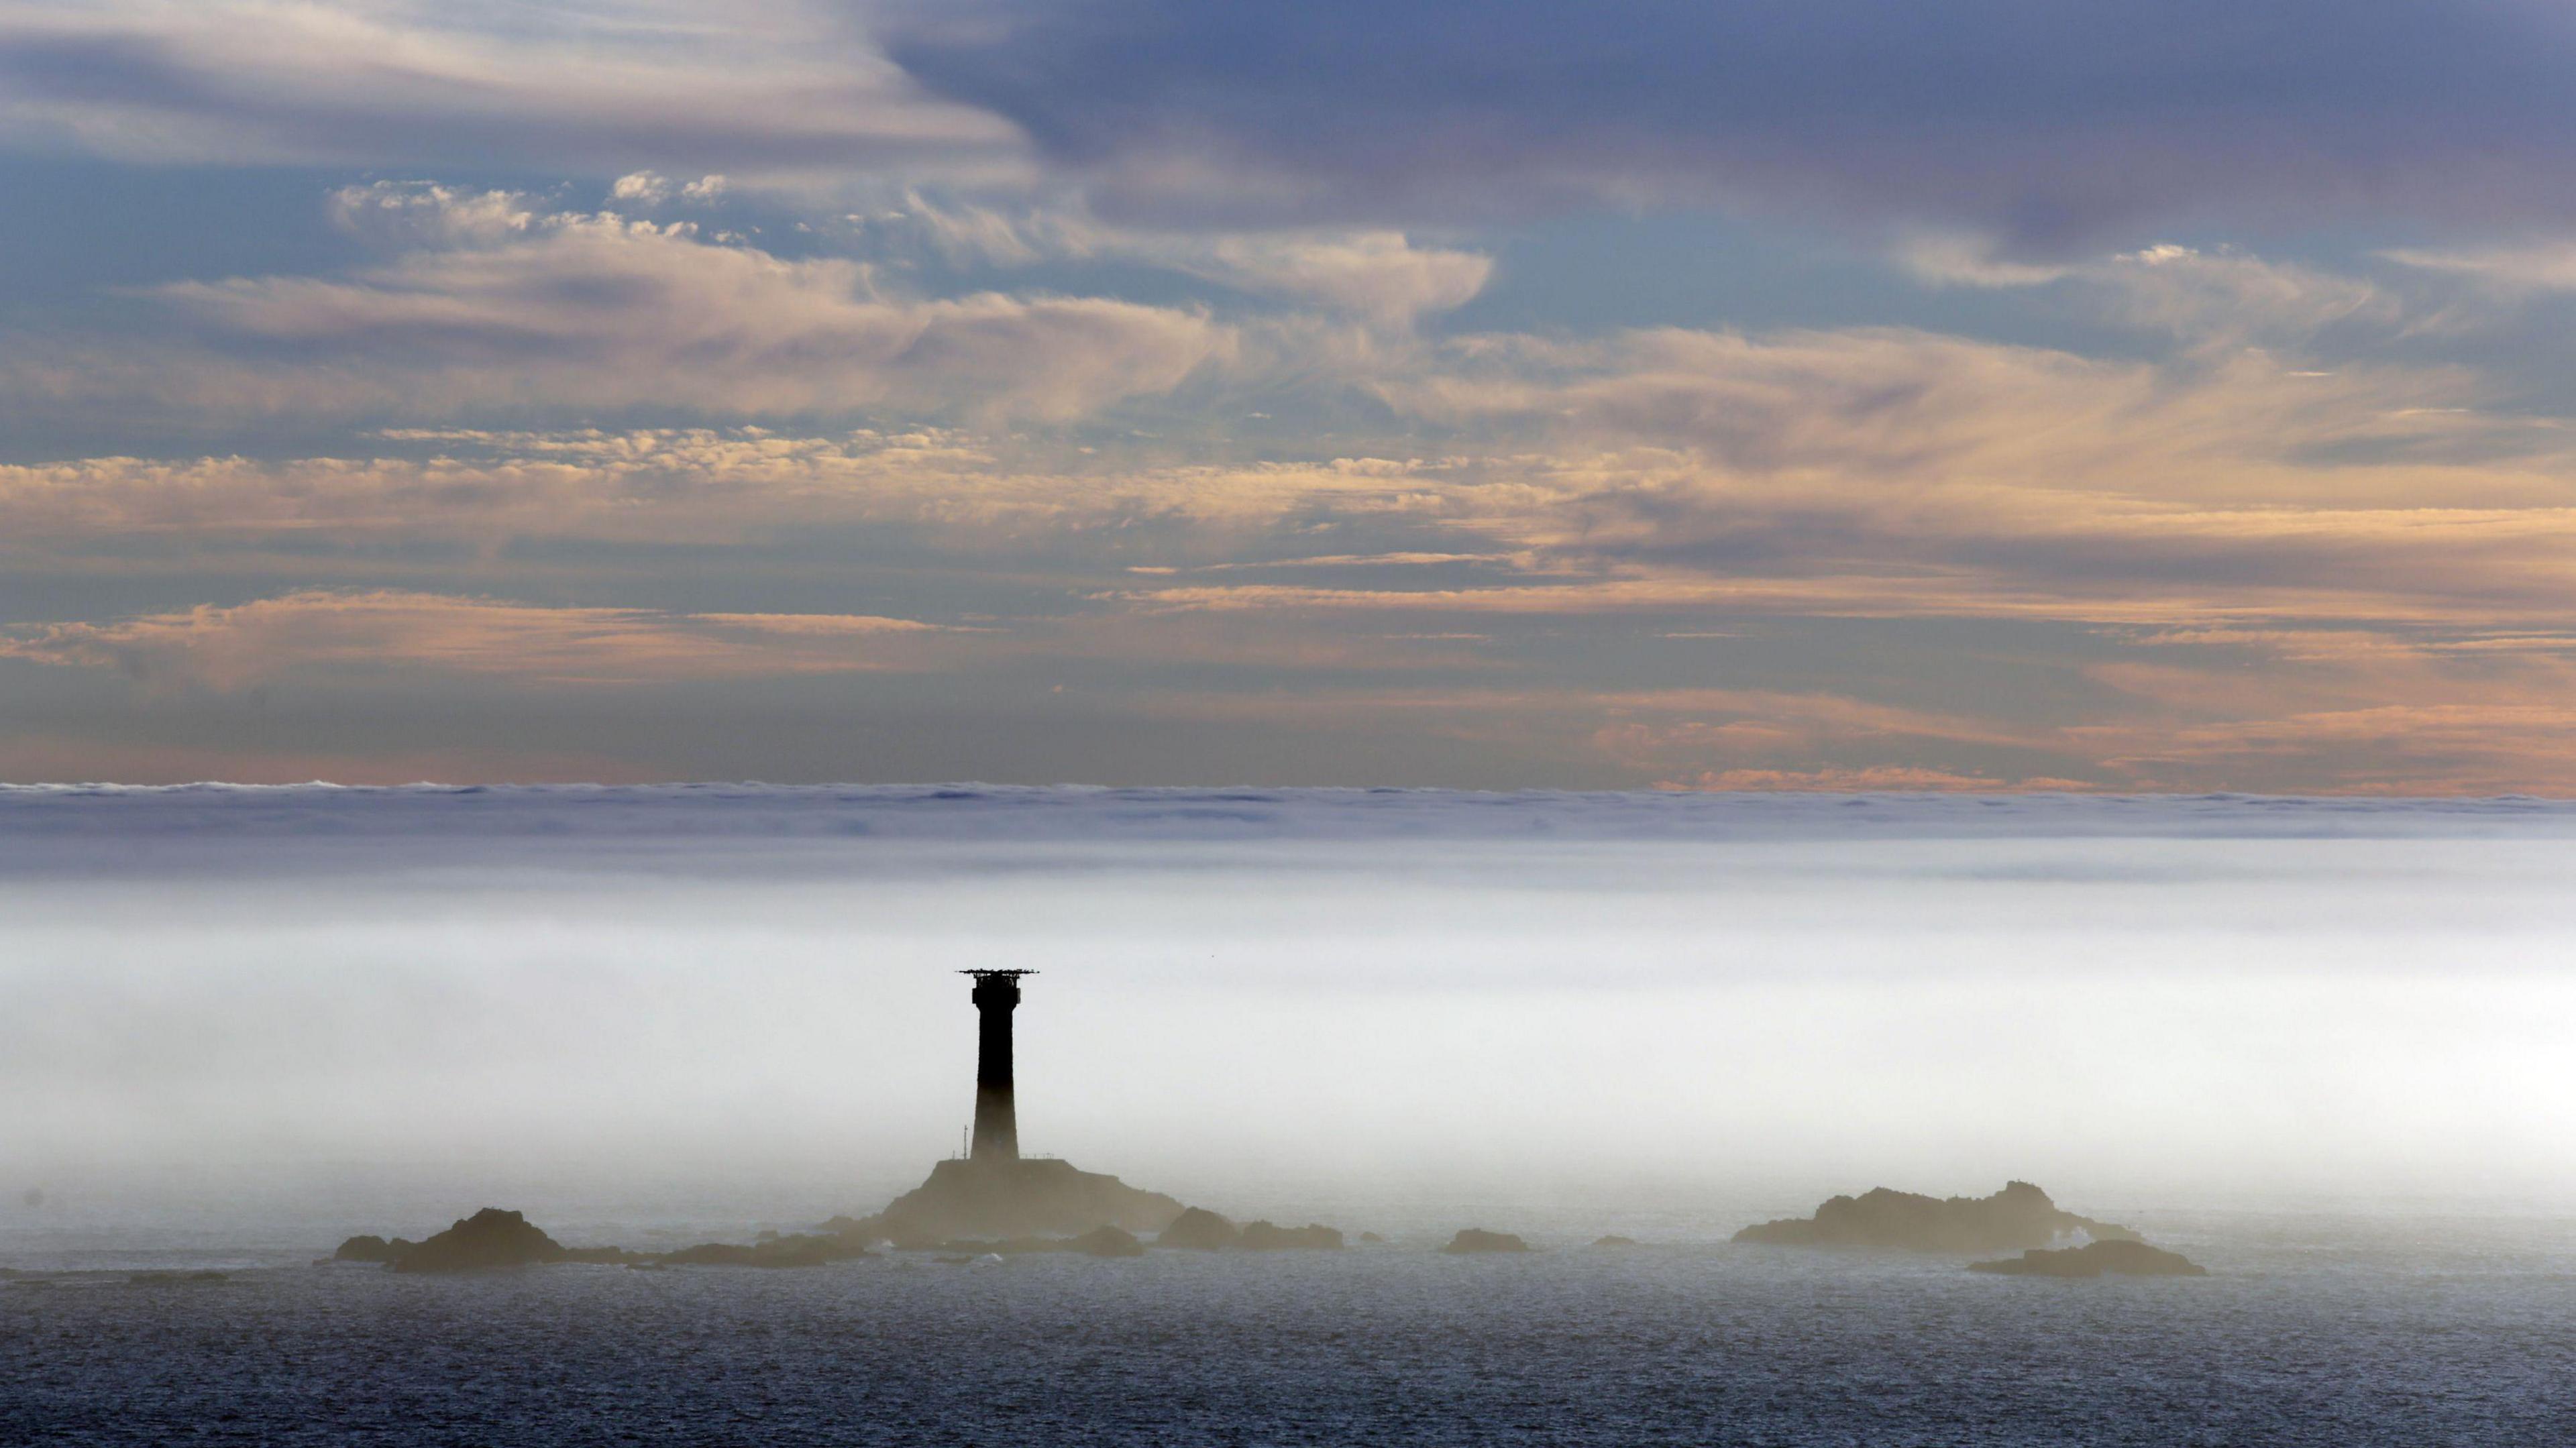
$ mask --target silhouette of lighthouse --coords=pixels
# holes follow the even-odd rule
[[[1019,1159],[1013,1080],[1012,1014],[1020,999],[1019,977],[1037,973],[1029,970],[1004,969],[962,971],[974,979],[971,997],[979,1012],[979,1040],[975,1104],[970,1155],[975,1162],[1011,1162]]]

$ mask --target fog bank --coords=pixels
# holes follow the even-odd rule
[[[1150,1186],[1242,1209],[1356,1197],[1612,1195],[1794,1201],[1877,1183],[1979,1193],[2023,1176],[2076,1201],[2217,1204],[2272,1195],[2576,1203],[2576,1092],[2562,1066],[2576,1016],[2576,812],[2536,802],[2042,801],[1147,791],[186,791],[0,792],[1,1212],[35,1189],[57,1204],[346,1192],[374,1201],[480,1190],[541,1191],[565,1204],[670,1200],[864,1206],[953,1150],[969,1111],[974,1028],[961,967],[1036,968],[1018,1017],[1022,1142]]]

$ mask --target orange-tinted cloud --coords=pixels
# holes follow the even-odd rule
[[[103,623],[59,623],[15,628],[0,636],[0,656],[59,666],[113,668],[149,685],[237,689],[300,670],[416,669],[557,684],[607,684],[881,669],[920,661],[919,640],[942,631],[918,621],[855,615],[681,614],[638,609],[538,606],[497,600],[380,590],[355,593],[306,591],[229,607],[206,606]]]

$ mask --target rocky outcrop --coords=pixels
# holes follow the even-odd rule
[[[2136,1240],[2134,1231],[2060,1210],[2040,1187],[2017,1180],[1986,1198],[1937,1198],[1878,1187],[1857,1197],[1837,1196],[1822,1204],[1811,1218],[1779,1220],[1745,1228],[1734,1236],[1737,1242],[1798,1246],[1879,1247],[1938,1252],[1986,1252],[2046,1247],[2059,1238],[2084,1233],[2098,1240]]]
[[[815,1266],[872,1255],[864,1248],[837,1236],[797,1234],[767,1236],[751,1245],[707,1243],[667,1253],[648,1259],[669,1266],[709,1265],[772,1268]]]
[[[515,1211],[486,1208],[396,1255],[391,1265],[396,1272],[456,1272],[513,1267],[568,1260],[566,1249]]]
[[[1343,1234],[1337,1229],[1319,1224],[1310,1224],[1297,1228],[1282,1227],[1265,1220],[1258,1220],[1244,1227],[1235,1245],[1244,1250],[1339,1250],[1345,1246]]]
[[[1232,1222],[1220,1215],[1202,1208],[1187,1208],[1162,1229],[1156,1240],[1156,1246],[1200,1250],[1217,1250],[1235,1245],[1242,1234]]]
[[[636,1252],[613,1246],[569,1248],[562,1245],[517,1212],[487,1208],[420,1243],[361,1234],[342,1243],[331,1260],[390,1264],[398,1272],[451,1272],[562,1263],[649,1268],[702,1265],[766,1267],[810,1266],[871,1255],[863,1246],[838,1236],[764,1233],[753,1245],[707,1243],[666,1253]]]
[[[1137,1236],[1114,1225],[1105,1225],[1072,1240],[1070,1245],[1073,1249],[1095,1257],[1112,1258],[1144,1256],[1146,1248]]]
[[[1531,1250],[1524,1240],[1517,1235],[1469,1227],[1458,1232],[1442,1251],[1449,1254],[1505,1253],[1523,1253]]]
[[[2129,1276],[2206,1276],[2206,1270],[2179,1254],[2133,1240],[2105,1240],[2070,1249],[2030,1249],[2017,1259],[1971,1262],[1969,1270],[1988,1273],[2075,1278],[2097,1278],[2106,1274]]]
[[[1637,1240],[1623,1235],[1612,1234],[1603,1236],[1595,1240],[1591,1245],[1596,1248],[1632,1248],[1640,1245]]]
[[[1127,1186],[1114,1176],[1080,1171],[1067,1162],[1048,1158],[996,1161],[953,1159],[937,1163],[926,1182],[870,1218],[836,1218],[824,1228],[838,1236],[868,1240],[883,1239],[908,1249],[956,1239],[1037,1236],[1077,1236],[1107,1224],[1131,1233],[1159,1233],[1183,1213],[1182,1203],[1168,1196]]]

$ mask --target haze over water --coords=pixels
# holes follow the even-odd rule
[[[8,791],[0,794],[0,1094],[11,1102],[0,1257],[119,1244],[323,1248],[347,1230],[431,1227],[488,1202],[635,1232],[778,1225],[873,1208],[955,1148],[969,1107],[973,1022],[960,967],[1037,968],[1019,1017],[1022,1133],[1028,1148],[1237,1213],[1436,1223],[1466,1212],[1705,1239],[1869,1185],[1981,1194],[2019,1176],[2086,1210],[2318,1209],[2564,1217],[2576,1202],[2576,1095],[2562,1064],[2575,1019],[2576,811],[2561,804],[1173,791],[673,789]]]

